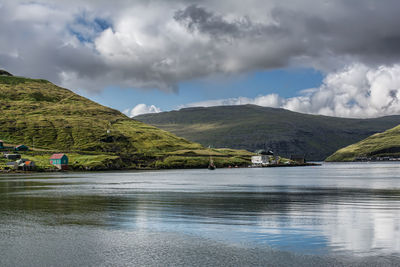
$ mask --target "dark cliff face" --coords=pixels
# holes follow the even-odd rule
[[[0,69],[0,76],[14,76],[12,74],[4,70]]]

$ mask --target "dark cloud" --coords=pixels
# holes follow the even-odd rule
[[[196,5],[191,5],[183,10],[179,10],[175,12],[174,19],[184,24],[186,28],[190,31],[198,30],[203,33],[209,34],[217,37],[225,35],[230,35],[234,37],[239,37],[241,30],[241,23],[236,22],[234,23],[230,23],[226,21],[220,16],[214,14],[201,7],[199,7]]]
[[[353,60],[363,61],[374,64],[391,64],[400,61],[400,46],[398,46],[400,31],[397,26],[400,21],[400,17],[395,14],[400,8],[400,2],[396,1],[354,1],[325,1],[325,3],[312,5],[312,10],[296,10],[278,6],[274,8],[273,13],[274,17],[282,28],[290,29],[293,40],[297,37],[301,37],[308,43],[308,48],[304,55],[315,55],[311,50],[318,51],[318,56],[323,57],[325,53],[331,53],[335,56],[351,56]]]
[[[400,2],[392,0],[352,0],[320,1],[308,0],[290,1],[235,0],[218,2],[209,0],[197,1],[119,1],[111,3],[107,1],[58,1],[40,0],[35,2],[5,1],[0,6],[0,67],[21,75],[46,78],[63,85],[92,90],[100,90],[109,84],[125,87],[152,88],[175,91],[179,82],[219,74],[245,72],[262,69],[284,68],[290,66],[303,67],[313,67],[328,73],[358,61],[371,67],[400,63],[400,17],[397,13],[400,8]]]

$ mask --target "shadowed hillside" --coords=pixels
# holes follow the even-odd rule
[[[394,127],[400,123],[400,116],[391,116],[373,119],[351,119],[296,113],[286,110],[250,105],[226,106],[202,108],[188,108],[175,111],[152,114],[147,114],[135,117],[135,119],[150,124],[206,146],[210,145],[216,147],[228,147],[253,151],[265,148],[271,149],[280,155],[287,156],[294,154],[306,154],[308,160],[323,160],[338,149],[361,140],[375,133]]]

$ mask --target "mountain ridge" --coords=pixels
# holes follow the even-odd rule
[[[173,111],[135,116],[134,119],[150,124],[206,146],[225,147],[255,151],[259,149],[271,149],[278,154],[289,158],[291,154],[305,154],[309,160],[323,160],[340,148],[361,140],[375,133],[380,132],[400,124],[400,116],[396,115],[370,119],[342,118],[319,115],[305,114],[277,108],[265,107],[254,105],[238,105],[234,106],[202,107],[192,107]]]

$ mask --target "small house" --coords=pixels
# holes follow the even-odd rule
[[[0,149],[3,149],[4,148],[4,144],[3,140],[0,140]]]
[[[278,156],[271,156],[270,159],[270,164],[274,165],[279,164],[280,164],[281,158]]]
[[[4,157],[10,160],[16,160],[21,158],[21,155],[19,154],[4,154]]]
[[[17,162],[13,161],[15,162],[7,162],[6,165],[7,167],[13,169],[17,169],[18,167],[18,166]]]
[[[35,162],[30,160],[25,162],[25,166],[30,170],[34,170],[36,167]]]
[[[18,169],[25,171],[27,171],[34,170],[36,166],[35,165],[34,161],[30,161],[28,160],[23,162],[22,162],[18,164]]]
[[[57,153],[59,154],[53,154],[50,158],[50,163],[59,169],[64,170],[68,169],[68,158],[65,154],[61,153]]]
[[[25,145],[19,145],[15,147],[15,151],[27,151],[30,149]]]
[[[22,158],[16,161],[18,164],[25,163],[25,162],[30,160]]]
[[[252,155],[251,159],[253,166],[264,166],[270,164],[270,158],[273,154],[273,152],[272,151],[258,150],[256,153],[259,155],[253,156]]]
[[[263,159],[261,155],[256,155],[258,156],[253,156],[251,157],[251,161],[254,167],[255,166],[262,166],[263,162]]]
[[[297,163],[298,164],[302,164],[306,163],[305,156],[303,155],[291,155],[290,160],[291,160]]]

